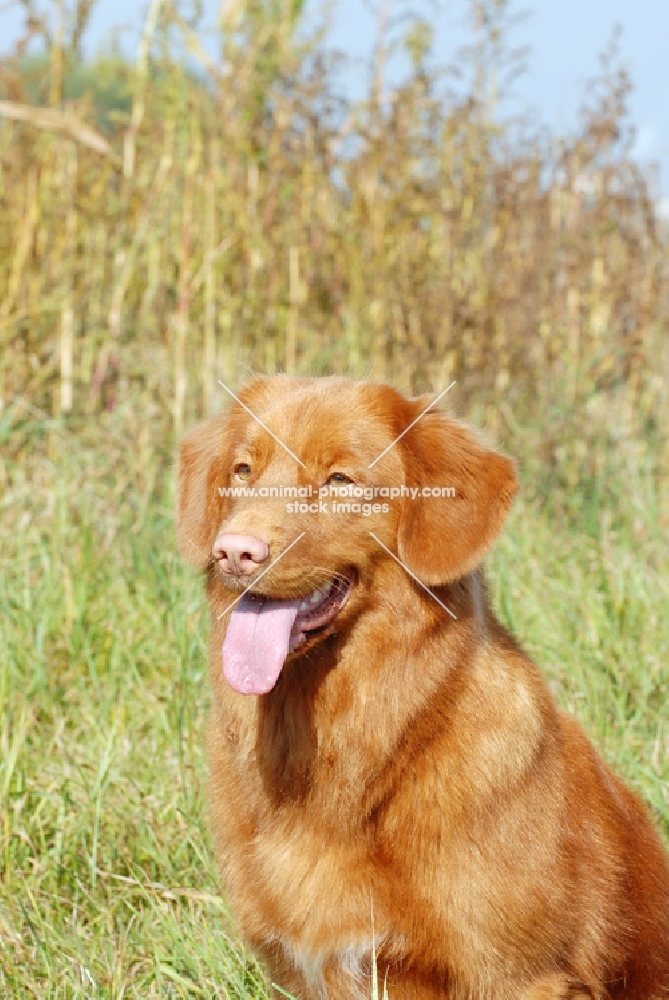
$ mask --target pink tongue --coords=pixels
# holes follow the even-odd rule
[[[243,596],[232,612],[222,649],[224,675],[232,688],[239,693],[258,695],[266,693],[274,687],[289,650],[289,644],[292,627],[298,611],[299,600],[281,601],[247,595]]]

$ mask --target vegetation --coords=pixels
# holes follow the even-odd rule
[[[525,489],[490,566],[495,605],[545,671],[559,702],[577,714],[614,768],[644,795],[669,836],[669,625],[667,375],[667,247],[646,181],[630,156],[631,130],[624,113],[628,83],[611,52],[587,96],[578,133],[553,137],[532,122],[504,120],[498,103],[505,74],[518,68],[506,33],[513,12],[506,0],[470,0],[475,43],[456,88],[433,62],[428,25],[415,20],[380,37],[367,94],[354,100],[337,93],[337,63],[318,34],[308,35],[301,5],[263,1],[225,5],[219,60],[201,51],[189,11],[153,0],[134,63],[113,50],[89,62],[80,47],[92,3],[59,4],[62,28],[26,0],[27,32],[41,41],[40,56],[25,44],[0,62],[0,594],[0,993],[17,997],[266,997],[258,969],[239,948],[217,883],[207,835],[203,753],[206,625],[200,583],[176,556],[172,524],[172,454],[182,428],[225,405],[218,378],[235,388],[248,369],[371,374],[418,393],[458,383],[446,399],[459,414],[483,426],[517,457]],[[405,46],[409,67],[402,83],[391,83],[383,67],[396,46]]]

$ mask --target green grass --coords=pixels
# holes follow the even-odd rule
[[[107,437],[96,453],[63,434],[54,443],[57,459],[32,462],[30,482],[17,472],[5,494],[0,581],[4,604],[0,638],[0,845],[0,994],[21,997],[244,997],[262,994],[258,969],[235,945],[225,904],[219,894],[204,826],[203,720],[206,709],[204,611],[200,583],[182,564],[175,550],[169,492],[159,482],[151,489],[151,462]]]
[[[0,824],[0,995],[48,998],[266,997],[257,966],[239,946],[216,880],[207,831],[204,788],[203,725],[208,696],[205,674],[206,617],[200,582],[176,554],[171,517],[171,479],[129,411],[111,415],[95,436],[68,434],[51,426],[32,425],[33,446],[16,465],[6,466],[0,535]],[[597,501],[585,492],[521,498],[491,561],[492,590],[497,608],[542,667],[558,700],[579,715],[608,760],[652,804],[664,833],[669,833],[669,564],[657,521],[653,487],[639,472],[639,479]],[[34,444],[49,436],[49,447],[40,458]]]

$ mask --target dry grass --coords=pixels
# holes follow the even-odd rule
[[[337,97],[333,65],[316,38],[299,42],[295,27],[300,5],[227,5],[221,28],[221,59],[214,63],[169,2],[150,6],[136,66],[116,62],[116,88],[133,95],[131,108],[105,117],[110,132],[101,136],[96,127],[109,64],[101,60],[62,111],[58,105],[69,78],[82,75],[67,38],[28,73],[19,54],[2,65],[6,101],[0,105],[0,389],[5,403],[20,395],[54,416],[92,413],[140,395],[158,402],[163,428],[176,430],[219,405],[216,378],[237,380],[247,367],[294,372],[367,371],[417,391],[442,388],[456,377],[462,404],[481,403],[494,430],[502,403],[561,418],[548,452],[559,446],[566,411],[577,413],[576,424],[587,437],[601,399],[623,405],[639,432],[667,404],[662,392],[668,361],[661,335],[669,319],[667,256],[645,180],[629,156],[631,133],[624,114],[628,82],[611,57],[585,100],[579,133],[566,137],[544,135],[535,125],[500,121],[484,81],[493,61],[500,73],[508,60],[504,33],[494,41],[493,30],[509,14],[507,2],[469,3],[478,27],[469,87],[451,95],[427,56],[427,28],[413,23],[404,37],[414,66],[401,86],[387,84],[382,72],[388,39],[381,39],[368,93],[356,103]],[[195,74],[172,56],[175,31],[199,60]],[[82,31],[91,5],[78,3],[73,32]],[[29,96],[52,102],[52,108],[30,107]]]

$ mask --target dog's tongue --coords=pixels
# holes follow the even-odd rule
[[[266,693],[274,687],[289,650],[290,635],[298,610],[299,600],[282,601],[247,595],[241,598],[231,615],[222,649],[223,667],[225,678],[233,689],[239,693],[257,695]]]

